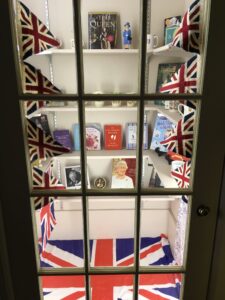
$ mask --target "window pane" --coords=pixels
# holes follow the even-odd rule
[[[174,0],[170,1],[156,0],[149,1],[147,29],[147,46],[146,53],[147,57],[146,72],[148,77],[146,80],[146,93],[178,93],[183,94],[196,93],[201,91],[202,72],[202,57],[204,57],[205,47],[203,43],[205,40],[206,14],[205,1],[185,0]]]
[[[190,201],[188,197],[184,196],[166,196],[148,197],[146,196],[141,198],[141,230],[140,253],[140,266],[180,266],[184,264],[184,259],[187,237],[187,224],[189,217],[189,207]]]
[[[41,276],[40,279],[41,293],[44,299],[45,300],[49,300],[76,299],[85,299],[86,292],[85,291],[85,280],[84,276]]]
[[[137,93],[139,89],[139,73],[138,75],[139,62],[140,10],[140,0],[106,1],[102,2],[101,0],[94,1],[90,0],[83,0],[81,9],[82,17],[82,24],[84,64],[84,84],[86,93],[94,93],[99,91],[103,93]]]
[[[131,275],[92,275],[90,277],[92,293],[92,300],[118,299],[133,299],[132,295],[131,294],[129,298],[124,297],[126,293],[125,291],[131,292],[129,291],[133,291],[133,276]],[[129,286],[129,290],[128,289]]]
[[[149,274],[140,275],[139,282],[139,297],[138,299],[169,299],[178,300],[182,299],[181,296],[181,286],[183,277],[181,274],[177,274],[173,273],[175,274]]]
[[[26,141],[28,149],[28,161],[31,174],[31,185],[34,190],[61,190],[70,189],[77,190],[81,189],[81,178],[80,151],[76,147],[77,140],[79,139],[79,132],[76,132],[78,121],[78,114],[77,103],[73,101],[63,101],[59,102],[49,101],[26,101],[22,103],[25,120],[25,133],[27,137]]]
[[[136,101],[120,101],[115,100],[111,101],[88,101],[85,106],[86,128],[86,152],[89,178],[88,187],[99,191],[107,189],[133,189],[136,185],[136,156],[137,134],[137,105]]]
[[[55,268],[59,268],[63,267],[67,268],[84,267],[83,232],[82,209],[81,198],[44,197],[37,197],[32,199],[34,206],[35,221],[34,228],[36,228],[36,232],[38,247],[38,251],[37,255],[39,259],[40,267]]]
[[[21,75],[22,81],[21,83],[24,93],[46,94],[73,93],[77,92],[76,66],[74,46],[74,35],[73,12],[73,7],[72,0],[60,1],[33,1],[23,0],[22,2],[16,1],[15,10],[16,14],[18,53],[21,66]],[[71,80],[64,80],[68,78]]]
[[[192,160],[194,153],[194,145],[197,134],[196,133],[198,121],[197,117],[198,115],[199,102],[192,100],[179,101],[175,100],[171,100],[165,101],[158,100],[154,101],[145,101],[145,111],[144,128],[146,128],[144,139],[145,141],[145,136],[149,137],[149,142],[144,149],[144,155],[147,156],[147,160],[143,165],[143,188],[190,188],[191,184],[192,168]]]
[[[88,202],[89,204],[89,223],[91,263],[91,267],[110,266],[120,267],[131,266],[134,264],[134,233],[135,199],[131,197],[104,197],[99,198],[95,197],[90,197]],[[129,220],[129,222],[124,222],[124,220]]]

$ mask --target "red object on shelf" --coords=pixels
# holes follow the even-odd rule
[[[104,148],[107,150],[121,150],[122,148],[122,126],[120,125],[105,125],[104,128]]]

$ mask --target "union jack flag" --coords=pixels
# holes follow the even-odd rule
[[[24,77],[24,91],[25,93],[46,94],[54,94],[61,93],[61,91],[56,87],[52,84],[52,82],[43,75],[40,70],[37,69],[30,64],[26,63],[24,63],[23,67],[24,69],[24,73],[23,71]]]
[[[182,21],[178,30],[174,37],[172,44],[174,46],[176,46],[182,48],[187,51],[191,52],[200,53],[200,0],[197,0],[192,3],[182,19]]]
[[[25,101],[24,104],[24,110],[25,116],[29,116],[30,114],[35,112],[37,110],[45,106],[48,101],[44,101],[42,100],[38,101],[28,100],[30,101]]]
[[[186,161],[188,162],[184,162],[182,166],[179,167],[172,171],[171,172],[172,177],[176,180],[179,187],[182,188],[188,188],[189,186],[190,177],[191,169],[191,161]]]
[[[45,133],[42,129],[38,128],[32,121],[28,120],[27,121],[27,127],[28,143],[30,158],[31,163],[32,163],[37,160],[45,159],[51,157],[61,155],[59,154],[70,152],[70,149],[64,147],[53,139],[50,135]]]
[[[21,41],[22,47],[21,52],[23,60],[34,54],[36,54],[48,49],[55,47],[59,47],[60,43],[53,35],[48,29],[22,2],[18,1],[18,16],[19,22],[21,29]]]
[[[140,276],[139,283],[138,300],[180,300],[181,274],[155,274],[147,275],[145,274]],[[92,276],[90,283],[91,287],[91,300],[133,300],[133,276],[129,275],[98,275],[96,276]],[[43,293],[45,300],[59,300],[66,299],[70,300],[79,299],[85,300],[85,296],[81,293],[84,292],[84,278],[81,276],[46,276],[42,278]],[[76,292],[80,292],[80,294],[75,295]]]
[[[65,189],[65,187],[58,178],[43,171],[39,168],[37,167],[33,167],[32,170],[32,176],[33,184],[33,188],[37,190],[48,189],[61,190]]]
[[[40,213],[41,230],[42,244],[42,251],[44,251],[51,234],[51,232],[56,224],[56,220],[54,210],[54,200],[43,207],[41,208]]]
[[[175,129],[171,132],[167,139],[164,139],[166,140],[159,142],[167,148],[167,150],[172,151],[181,155],[191,158],[192,156],[193,141],[194,129],[195,113],[194,111],[190,113],[181,118],[178,122]]]
[[[34,204],[35,210],[41,209],[43,207],[49,203],[55,200],[56,199],[58,198],[56,197],[52,197],[44,196],[42,197],[35,197],[34,200]]]
[[[134,264],[134,239],[130,238],[124,239],[106,239],[90,240],[90,262],[91,266],[130,266]],[[84,263],[83,258],[83,240],[49,240],[45,251],[41,253],[41,267],[83,267]],[[144,266],[153,265],[165,265],[174,264],[174,260],[170,248],[167,237],[163,234],[160,236],[151,238],[149,237],[141,238],[140,264]]]
[[[195,55],[184,64],[181,65],[181,66],[176,73],[174,73],[170,79],[170,81],[162,85],[160,89],[160,93],[178,93],[182,94],[187,93],[196,93],[197,91],[198,76],[197,72],[198,60],[197,56]]]

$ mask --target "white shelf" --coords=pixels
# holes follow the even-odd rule
[[[171,121],[177,123],[181,116],[178,111],[174,110],[167,110],[163,107],[152,104],[153,105],[146,105],[145,107],[145,111],[157,111],[165,116]],[[96,107],[87,106],[85,109],[86,112],[123,112],[136,111],[139,109],[136,107],[129,107],[125,106],[115,107],[110,106]],[[50,112],[77,112],[79,108],[75,107],[63,106],[61,107],[43,107],[37,110],[28,116],[27,116],[29,119],[35,116]]]
[[[191,58],[194,54],[189,52],[188,52],[181,48],[173,46],[170,44],[164,46],[152,49],[147,51],[147,55],[165,56],[174,57],[181,57],[187,59]],[[86,55],[138,55],[139,53],[139,49],[83,49],[83,54]],[[75,54],[75,49],[60,49],[54,48],[56,49],[52,49],[46,50],[38,54],[39,55],[62,55]]]

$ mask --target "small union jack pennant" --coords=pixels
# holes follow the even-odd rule
[[[24,73],[23,71],[24,77],[24,92],[26,93],[39,94],[57,94],[62,92],[58,89],[58,88],[53,85],[51,81],[42,74],[40,70],[37,69],[30,64],[26,63],[24,63]]]
[[[184,64],[182,64],[178,71],[172,75],[170,81],[162,85],[160,89],[160,93],[178,93],[182,94],[187,93],[195,93],[197,92],[197,88],[198,78],[197,69],[198,63],[197,56],[195,55]]]
[[[191,161],[186,161],[188,162],[184,162],[182,166],[179,167],[172,171],[171,172],[172,177],[176,180],[179,187],[182,188],[188,188],[189,186],[190,177],[191,167]]]
[[[51,233],[53,229],[56,224],[56,220],[54,210],[54,200],[43,207],[41,208],[40,213],[41,228],[42,246],[42,251],[44,251],[46,247],[47,243],[50,238]]]
[[[70,149],[64,147],[53,139],[51,135],[47,134],[41,129],[36,126],[37,125],[32,122],[33,121],[27,120],[27,127],[28,143],[30,158],[30,162],[32,163],[37,160],[45,159],[50,157],[57,156],[63,153],[67,153],[70,152]]]
[[[178,30],[174,37],[172,44],[174,46],[176,46],[182,48],[187,51],[191,52],[200,53],[200,0],[197,0],[192,3],[182,19],[182,21]]]
[[[24,102],[24,106],[25,116],[28,116],[33,113],[37,110],[45,106],[48,101],[42,101],[44,100],[37,101],[29,100]]]
[[[23,60],[24,60],[33,55],[33,54],[37,54],[45,50],[55,47],[59,47],[60,43],[42,22],[42,21],[37,18],[22,2],[18,1],[18,18],[21,29],[21,53]]]
[[[55,200],[56,199],[58,198],[56,197],[52,197],[44,196],[42,197],[35,197],[34,200],[34,206],[35,210],[41,209],[43,207],[49,203]]]
[[[167,150],[172,151],[179,154],[189,158],[193,157],[192,156],[193,140],[194,130],[195,112],[193,111],[180,119],[177,124],[176,127],[165,140],[160,142],[160,144],[161,144],[167,148]]]
[[[59,179],[54,176],[49,174],[50,173],[45,172],[39,168],[38,167],[34,167],[32,168],[32,172],[33,188],[36,190],[48,189],[60,190],[64,190],[65,188],[65,187],[61,182]]]

